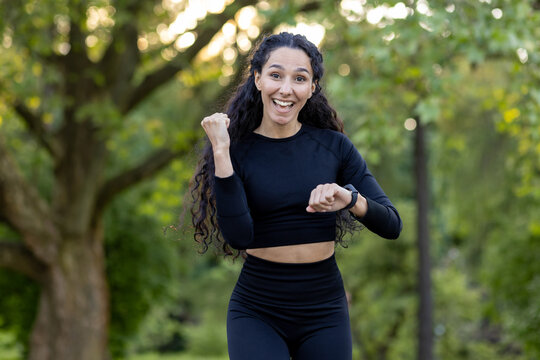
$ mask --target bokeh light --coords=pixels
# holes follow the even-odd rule
[[[415,119],[411,118],[407,118],[404,123],[404,126],[406,130],[411,131],[415,130],[417,126],[417,122]]]

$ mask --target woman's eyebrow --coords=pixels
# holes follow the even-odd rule
[[[281,70],[285,70],[284,67],[278,64],[273,64],[269,65],[269,68],[276,68]],[[305,72],[309,74],[310,74],[309,70],[303,67],[299,67],[294,71],[299,72]]]

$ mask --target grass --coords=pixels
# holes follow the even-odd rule
[[[145,353],[147,354],[139,354],[128,357],[127,360],[229,360],[228,356],[216,357],[200,356],[196,356],[183,353],[173,354]]]
[[[15,344],[14,346],[15,340],[13,335],[7,332],[0,331],[0,359],[7,360],[21,360],[22,358],[21,352],[19,348]]]

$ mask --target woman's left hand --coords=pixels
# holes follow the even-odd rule
[[[307,212],[331,212],[340,210],[347,206],[351,202],[352,196],[350,191],[334,183],[329,184],[322,184],[313,189],[309,201],[309,205],[306,209]]]

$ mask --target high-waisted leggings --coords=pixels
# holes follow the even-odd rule
[[[347,301],[340,273],[333,254],[329,259],[311,263],[277,263],[248,255],[230,300],[227,317],[227,331],[229,355],[231,360],[352,360],[352,344]]]

